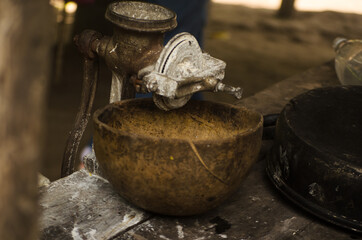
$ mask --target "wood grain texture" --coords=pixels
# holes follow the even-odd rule
[[[348,239],[350,236],[345,232],[321,221],[302,211],[280,196],[280,194],[276,191],[267,178],[265,171],[264,161],[259,161],[255,166],[236,194],[226,202],[216,209],[201,216],[184,218],[154,217],[143,223],[138,225],[115,239],[119,240],[164,239],[164,240],[187,239],[229,239],[233,240],[248,239],[266,240],[283,239],[317,239],[321,240],[340,239]]]
[[[92,175],[87,172],[82,170],[52,183],[47,187],[41,188],[41,196],[40,205],[42,209],[42,215],[40,225],[42,234],[41,239],[57,239],[61,240],[72,239],[110,239],[132,226],[148,219],[149,215],[143,211],[133,207],[119,197],[106,180],[96,175]]]
[[[263,114],[263,115],[276,113],[280,113],[289,100],[298,95],[306,91],[322,87],[329,86],[340,85],[334,69],[334,62],[331,61],[320,66],[309,69],[299,74],[290,77],[264,90],[259,92],[252,96],[235,102],[236,105],[244,106],[259,112]]]

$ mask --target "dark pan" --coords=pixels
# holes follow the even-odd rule
[[[362,86],[338,86],[311,90],[292,99],[284,108],[278,119],[276,127],[274,145],[268,159],[267,172],[274,185],[288,198],[309,212],[327,221],[358,232],[362,232]]]

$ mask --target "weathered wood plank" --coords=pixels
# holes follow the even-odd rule
[[[234,104],[244,106],[248,108],[253,109],[265,115],[266,114],[279,113],[287,103],[291,99],[296,96],[306,91],[316,88],[337,85],[341,85],[338,81],[337,76],[334,69],[334,62],[330,62],[314,68],[309,69],[303,73],[295,75],[272,86],[264,90],[259,92],[252,96],[238,101]]]
[[[83,170],[75,173],[67,177],[54,182],[48,186],[41,189],[41,194],[40,205],[42,209],[42,216],[40,220],[42,239],[57,239],[61,240],[72,239],[76,240],[89,239],[110,239],[134,225],[139,223],[149,218],[149,215],[143,211],[135,208],[128,204],[115,193],[108,181],[96,175],[91,175],[87,172]]]
[[[317,239],[321,240],[340,239],[346,239],[351,238],[349,234],[339,229],[331,227],[330,225],[320,221],[300,210],[286,200],[276,191],[267,178],[264,168],[264,161],[259,161],[254,167],[238,191],[233,197],[216,209],[201,216],[176,218],[157,216],[133,228],[127,232],[117,237],[116,240],[170,239],[168,240],[183,239],[256,239],[260,240],[283,239]]]

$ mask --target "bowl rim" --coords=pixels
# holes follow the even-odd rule
[[[262,114],[256,111],[248,109],[248,108],[241,106],[226,103],[222,103],[210,101],[198,100],[189,100],[192,102],[204,102],[208,104],[214,104],[225,107],[232,108],[247,112],[249,114],[254,114],[259,117],[259,121],[252,127],[242,132],[231,135],[228,137],[219,138],[215,137],[208,139],[197,139],[185,138],[157,137],[149,135],[144,135],[130,132],[114,128],[103,122],[99,118],[100,115],[108,109],[114,108],[131,102],[149,102],[153,99],[141,98],[139,99],[130,99],[114,102],[96,110],[93,115],[94,128],[102,127],[113,133],[131,137],[136,137],[144,139],[153,140],[170,140],[178,142],[188,142],[204,144],[216,142],[225,142],[229,140],[234,138],[244,136],[256,132],[263,127],[263,118]]]

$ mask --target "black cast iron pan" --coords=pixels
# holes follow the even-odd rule
[[[311,90],[292,99],[285,107],[279,117],[276,126],[274,143],[271,154],[269,154],[267,165],[267,173],[275,186],[289,199],[311,213],[323,219],[353,231],[362,232],[362,86],[338,86]]]

